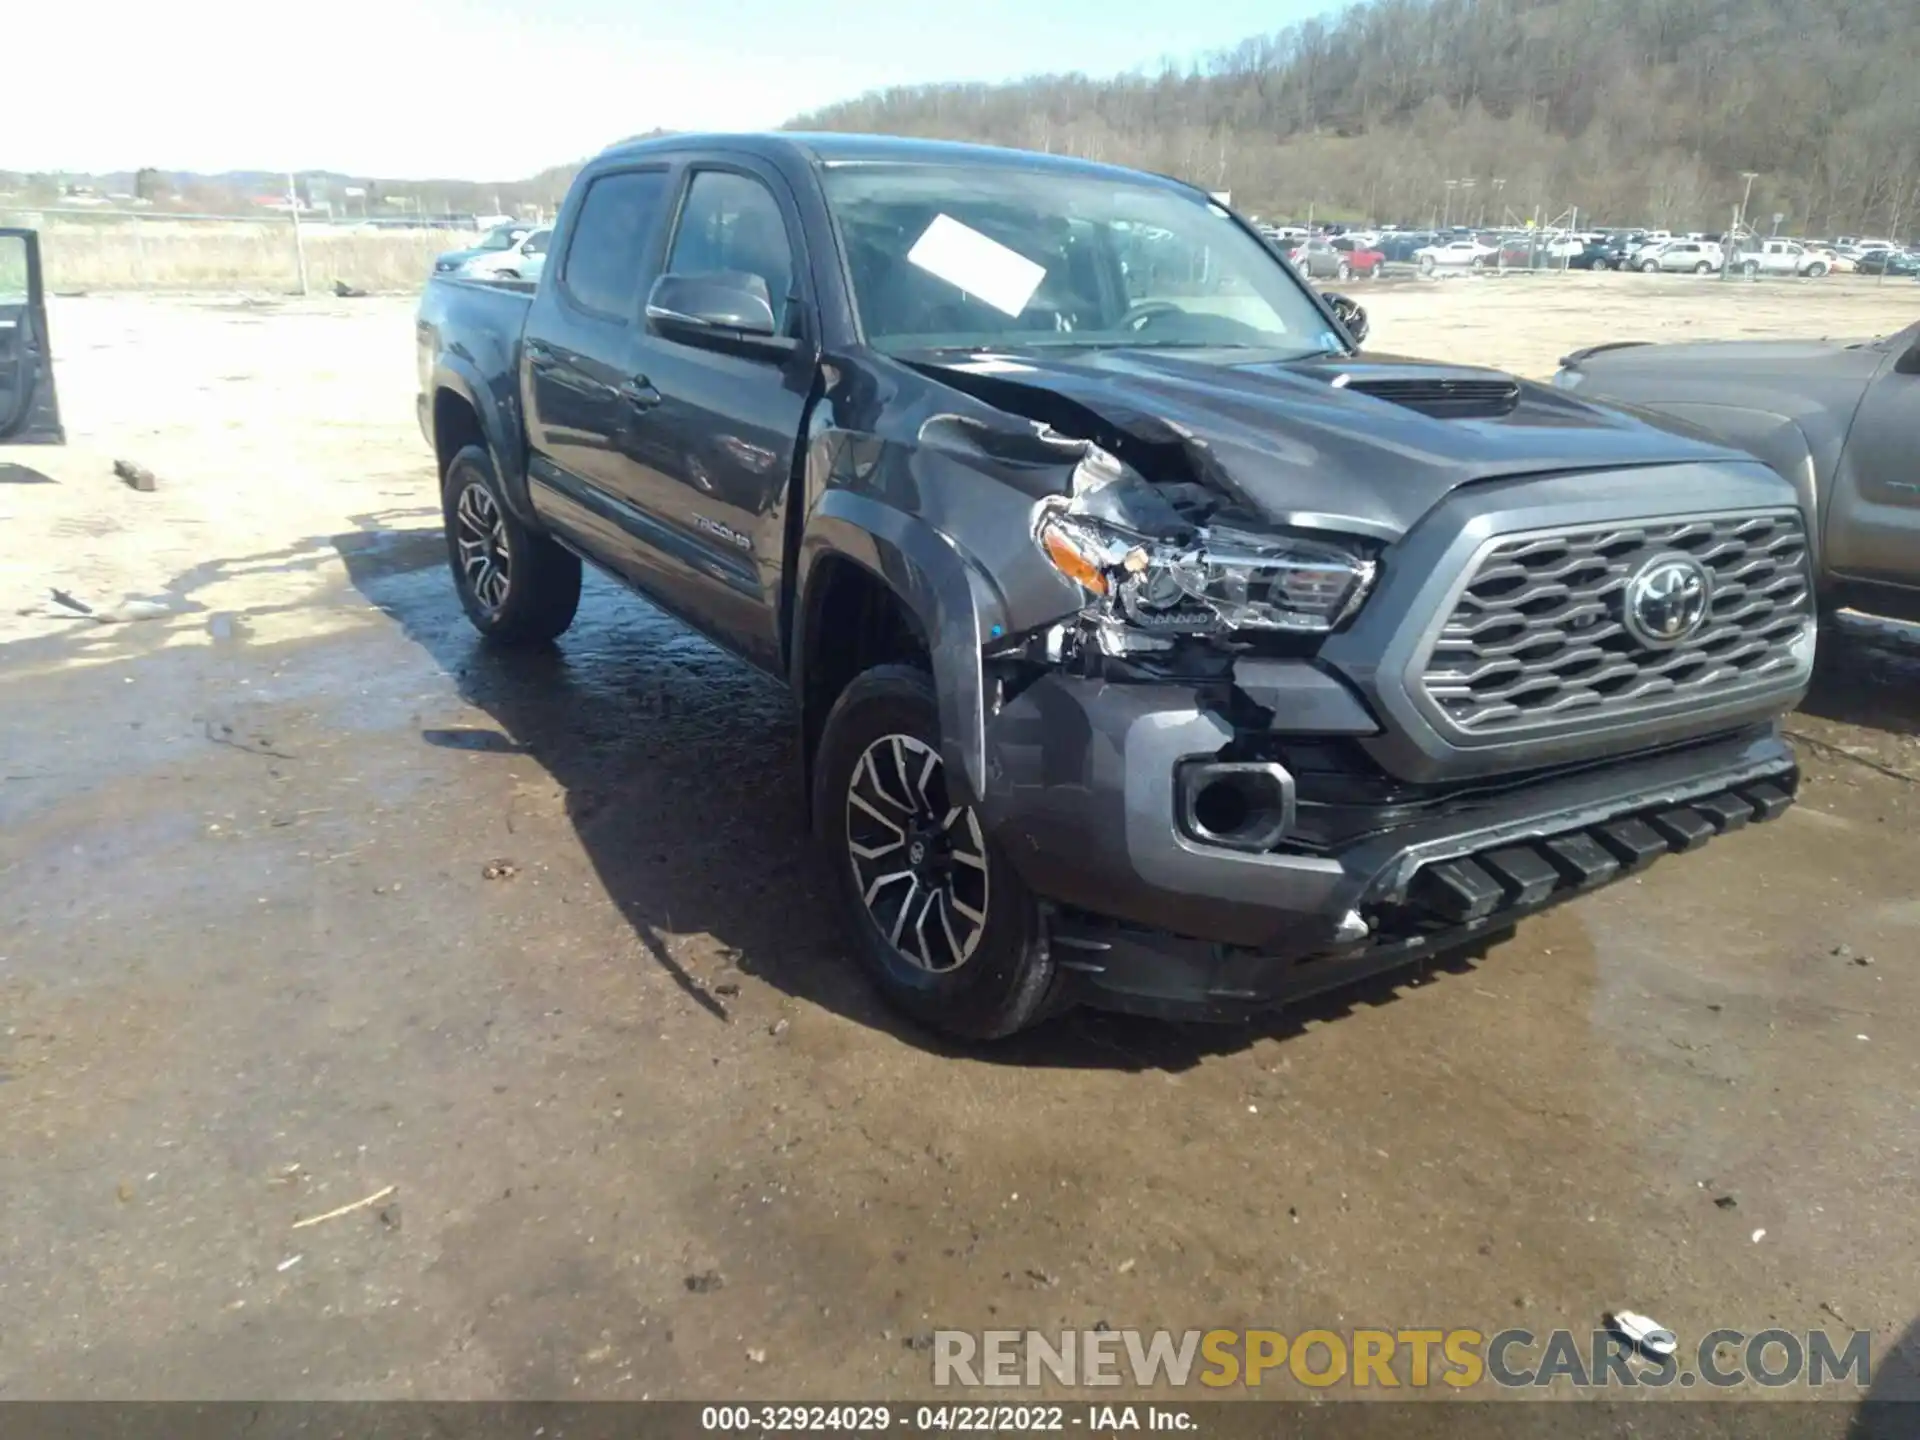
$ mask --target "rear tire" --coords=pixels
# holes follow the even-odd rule
[[[859,674],[842,692],[825,721],[816,764],[813,803],[816,831],[825,840],[848,932],[860,963],[888,1003],[920,1024],[967,1041],[1005,1037],[1042,1019],[1057,1003],[1060,986],[1032,895],[983,830],[973,809],[951,804],[940,749],[935,688],[923,670],[887,664]]]
[[[1352,276],[1351,264],[1347,261],[1343,260],[1337,264],[1335,277],[1338,282],[1348,282]]]
[[[1822,277],[1829,273],[1829,266],[1823,262],[1816,262],[1808,268],[1807,274],[1814,278]]]
[[[488,449],[471,444],[458,451],[448,465],[443,485],[443,516],[450,568],[460,600],[475,628],[489,641],[505,646],[522,647],[548,644],[570,626],[577,610],[582,576],[580,559],[553,540],[524,526],[508,508]]]
[[[1760,267],[1757,261],[1751,260],[1745,262],[1742,268],[1745,275],[1749,277],[1756,277],[1759,273]]]
[[[1694,272],[1698,275],[1706,275],[1712,273],[1714,268],[1710,262],[1702,261],[1695,266]]]

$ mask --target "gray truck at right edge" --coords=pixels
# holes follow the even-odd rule
[[[418,310],[419,419],[437,460],[453,590],[480,634],[501,647],[553,644],[571,624],[590,562],[791,687],[812,823],[826,850],[853,953],[889,1001],[924,1024],[973,1039],[1005,1035],[1073,1003],[1227,1021],[1501,933],[1525,916],[1788,808],[1799,774],[1779,724],[1809,684],[1815,636],[1805,528],[1793,488],[1753,456],[1487,369],[1369,353],[1360,307],[1314,292],[1244,220],[1194,186],[1076,159],[922,141],[786,134],[669,137],[617,146],[585,166],[564,203],[538,286],[433,278]]]
[[[1669,344],[1618,342],[1579,350],[1562,359],[1555,386],[1598,401],[1626,405],[1660,423],[1683,424],[1704,438],[1739,447],[1763,460],[1794,485],[1808,526],[1820,609],[1829,617],[1850,610],[1907,623],[1920,622],[1920,322],[1887,336],[1854,340],[1716,341]]]

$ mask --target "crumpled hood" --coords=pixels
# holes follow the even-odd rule
[[[1518,399],[1507,412],[1486,418],[1443,418],[1358,389],[1378,380],[1500,381],[1501,372],[1373,355],[1294,361],[1244,352],[1140,349],[1051,353],[1042,349],[963,358],[929,352],[899,358],[1000,408],[1047,418],[1061,407],[1023,403],[1022,390],[1064,399],[1096,420],[1149,443],[1180,440],[1198,469],[1234,491],[1271,523],[1398,538],[1457,486],[1498,478],[1723,460],[1752,465],[1744,453],[1678,435],[1621,412],[1587,404],[1556,390],[1520,381]],[[1648,474],[1649,493],[1658,494],[1661,478]]]

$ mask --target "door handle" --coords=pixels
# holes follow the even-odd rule
[[[619,394],[629,405],[638,410],[650,409],[662,402],[663,397],[645,376],[635,375],[619,386]]]

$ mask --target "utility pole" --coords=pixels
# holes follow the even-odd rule
[[[1753,182],[1757,177],[1757,172],[1740,172],[1745,184],[1742,200],[1734,213],[1733,224],[1722,247],[1722,262],[1720,278],[1725,280],[1731,277],[1733,255],[1740,243],[1744,226],[1744,218],[1750,199]]]
[[[304,297],[309,294],[309,278],[300,213],[300,204],[294,176],[290,171],[287,176],[287,195],[292,219],[298,269],[299,293]]]
[[[1442,228],[1451,229],[1451,201],[1453,192],[1459,182],[1450,179],[1444,182],[1446,200]]]

